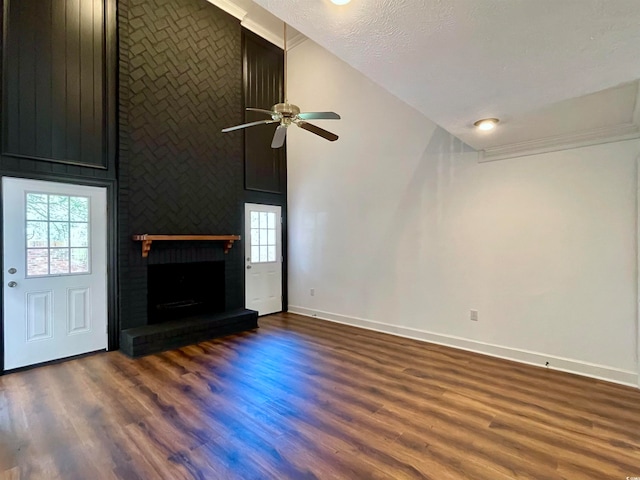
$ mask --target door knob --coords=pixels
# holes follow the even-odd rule
[[[12,288],[16,287],[17,286],[17,282],[13,281],[10,281],[8,284],[9,287]]]
[[[253,267],[250,265],[249,265],[245,268],[250,269]]]
[[[8,272],[10,274],[15,274],[17,272],[16,268],[12,268],[14,267],[10,268],[9,267]]]

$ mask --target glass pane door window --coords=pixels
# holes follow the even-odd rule
[[[76,196],[55,195],[44,193],[31,192],[26,194],[26,266],[27,277],[54,275],[90,274],[90,238],[90,202],[88,197]]]
[[[266,212],[250,211],[251,231],[251,263],[264,263],[276,261],[276,214],[272,212]]]

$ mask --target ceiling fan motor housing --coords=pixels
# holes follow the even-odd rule
[[[300,108],[296,105],[285,102],[286,103],[280,103],[273,106],[272,109],[275,112],[280,113],[284,117],[294,117],[300,113]]]
[[[281,124],[276,129],[272,143],[272,148],[280,148],[284,143],[288,127],[294,124],[301,128],[331,141],[337,140],[338,136],[334,134],[308,122],[309,119],[340,119],[340,116],[334,112],[307,112],[301,113],[300,108],[296,105],[286,102],[276,104],[269,110],[251,107],[247,107],[246,110],[269,115],[272,119],[252,122],[223,129],[222,132],[229,132],[237,130],[260,125],[277,123]]]

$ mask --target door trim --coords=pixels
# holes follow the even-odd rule
[[[60,176],[52,174],[28,174],[4,170],[0,172],[0,177],[12,177],[20,179],[37,180],[88,186],[102,187],[106,188],[107,219],[107,252],[107,315],[108,351],[119,350],[120,319],[117,293],[118,283],[118,239],[117,194],[117,181],[110,179],[94,179]],[[6,373],[4,367],[4,303],[3,299],[0,303],[0,376]],[[0,280],[5,281],[3,258],[0,254]],[[0,250],[4,251],[3,235],[0,235]],[[2,207],[0,209],[0,226],[3,222]],[[3,195],[2,187],[0,182],[0,203]],[[23,368],[28,369],[42,365],[38,364]]]
[[[637,387],[640,388],[640,156],[638,156],[636,160],[636,216],[635,214],[636,227],[636,294],[636,361]]]
[[[281,207],[282,223],[282,311],[287,313],[289,304],[288,299],[288,209],[286,193],[281,195],[252,191],[246,191],[242,203],[242,229],[244,232],[245,224],[245,209],[244,205],[247,203],[260,204]],[[243,296],[246,288],[245,281],[245,276],[243,273],[242,278]],[[243,255],[243,270],[244,268],[244,257]],[[247,240],[243,237],[243,242]],[[245,245],[242,245],[243,250]]]
[[[277,203],[272,203],[249,201],[245,200],[243,204],[243,213],[242,217],[243,225],[242,229],[244,241],[242,246],[243,284],[243,295],[245,308],[251,308],[247,303],[247,267],[247,257],[251,243],[251,236],[248,232],[247,214],[248,210],[251,206],[259,207],[269,207],[278,209],[280,218],[279,234],[280,238],[279,251],[275,253],[280,256],[280,308],[278,312],[287,312],[287,294],[286,289],[287,281],[286,258],[286,208]]]

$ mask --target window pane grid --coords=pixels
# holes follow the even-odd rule
[[[89,209],[90,205],[88,197],[57,195],[42,193],[26,193],[26,252],[27,276],[65,275],[89,273]]]
[[[273,212],[262,212],[250,211],[251,233],[251,263],[264,263],[276,261],[276,214]]]

